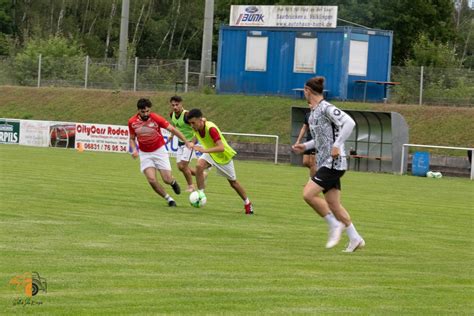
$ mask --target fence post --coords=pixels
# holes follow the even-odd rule
[[[279,140],[279,136],[276,136],[275,152],[275,158],[274,163],[277,164],[278,162],[278,152]]]
[[[188,91],[188,86],[189,70],[189,59],[188,57],[185,61],[185,70],[184,87],[184,92],[187,93]]]
[[[134,86],[133,91],[136,92],[137,82],[137,78],[138,62],[138,57],[135,57],[135,61],[134,74]]]
[[[419,101],[419,105],[422,105],[423,99],[423,82],[424,70],[424,66],[421,66],[420,75],[420,84]]]
[[[41,84],[41,70],[42,58],[42,54],[39,54],[38,63],[38,72],[37,87],[39,88]]]
[[[85,59],[85,70],[84,85],[84,89],[87,89],[88,85],[88,81],[89,65],[89,56],[87,55]]]

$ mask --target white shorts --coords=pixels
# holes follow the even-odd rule
[[[171,166],[168,153],[164,145],[156,150],[152,152],[145,152],[141,151],[139,152],[140,162],[140,167],[142,174],[146,168],[152,167],[159,170],[166,170],[171,171]]]
[[[190,162],[193,156],[193,154],[194,150],[188,148],[184,145],[181,146],[179,146],[176,153],[176,162],[178,163],[181,161]]]
[[[216,163],[208,153],[203,153],[201,157],[198,159],[202,159],[208,162],[211,166],[215,166],[217,170],[217,174],[218,174],[225,177],[229,180],[233,180],[234,181],[237,179],[233,162],[233,160],[226,164],[220,164]]]

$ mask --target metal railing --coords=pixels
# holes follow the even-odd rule
[[[471,153],[471,158],[474,153],[474,148],[460,147],[441,146],[435,145],[410,144],[403,144],[401,156],[400,170],[400,174],[403,175],[404,171],[406,171],[407,167],[407,161],[405,161],[407,156],[406,152],[407,152],[408,147],[434,148],[448,149],[457,150],[463,150],[470,151]],[[470,166],[470,180],[474,180],[474,160],[471,159]]]

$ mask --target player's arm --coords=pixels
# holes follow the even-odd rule
[[[302,126],[296,141],[295,144],[299,144],[306,133],[308,129],[308,126],[306,124],[302,124],[304,125]]]
[[[171,144],[174,136],[174,134],[169,134],[171,135],[167,138],[167,142],[165,143],[170,144]],[[175,127],[175,125],[171,122],[172,120],[172,116],[173,112],[172,110],[169,114],[170,124],[171,125]]]
[[[223,142],[220,140],[218,140],[214,142],[216,146],[209,148],[205,148],[201,146],[197,145],[193,148],[197,151],[204,153],[213,153],[224,152],[225,148]]]
[[[216,128],[210,128],[209,130],[209,134],[213,141],[215,145],[215,146],[209,148],[205,148],[199,145],[195,145],[194,148],[197,151],[204,153],[211,153],[224,152],[225,148],[223,143],[221,139],[221,135],[220,134]]]
[[[138,152],[137,148],[136,141],[135,142],[136,137],[135,133],[130,130],[129,133],[129,144],[132,151],[132,156],[134,159],[138,157]]]
[[[186,144],[186,147],[191,148],[192,146],[190,143],[180,131],[176,128],[170,124],[169,124],[167,128],[166,129],[173,135],[177,136],[182,142]]]
[[[138,157],[138,153],[136,141],[136,136],[135,131],[132,127],[132,125],[130,121],[128,122],[129,136],[129,144],[132,151],[132,156],[134,159]]]
[[[327,108],[326,114],[333,123],[340,128],[339,134],[335,141],[331,150],[331,157],[337,157],[341,154],[340,149],[344,143],[349,137],[351,135],[352,131],[356,124],[354,120],[347,114],[334,106],[332,106]]]
[[[296,153],[300,153],[300,154],[307,150],[309,150],[315,148],[315,143],[314,139],[311,140],[304,143],[299,143],[292,146],[292,150]]]

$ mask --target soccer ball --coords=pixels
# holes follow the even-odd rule
[[[202,207],[206,204],[207,200],[205,194],[198,191],[195,191],[190,194],[189,199],[191,206],[198,208]]]
[[[430,178],[434,178],[434,172],[433,171],[429,171],[426,173],[426,177]]]

